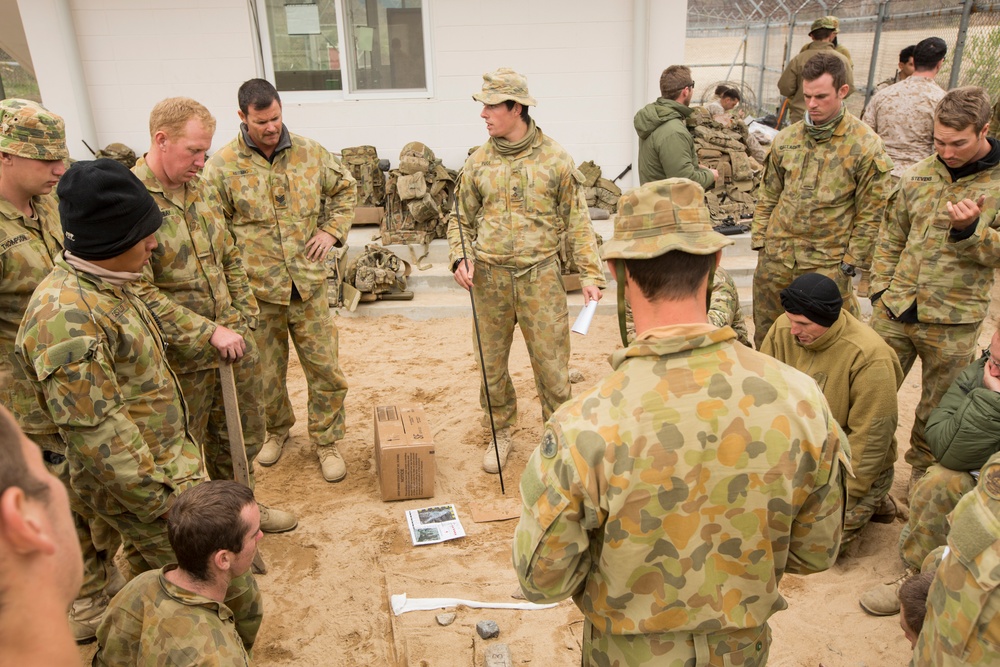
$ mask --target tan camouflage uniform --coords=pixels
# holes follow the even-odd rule
[[[129,283],[119,286],[73,268],[59,255],[52,271],[42,280],[31,299],[16,341],[16,353],[40,400],[45,402],[66,443],[72,488],[81,502],[121,533],[127,559],[133,574],[169,564],[174,559],[164,517],[177,494],[207,478],[201,452],[186,429],[187,411],[174,374],[167,365],[164,353],[165,342],[152,314]],[[262,615],[260,593],[251,574],[234,580],[229,590],[245,643],[252,645]]]
[[[584,615],[583,665],[764,665],[769,651],[768,617],[787,606],[778,586],[785,572],[804,574],[828,569],[835,561],[841,537],[843,504],[842,435],[818,387],[801,373],[737,342],[734,331],[703,322],[654,327],[611,357],[613,372],[587,392],[562,405],[547,423],[541,445],[531,456],[521,480],[522,514],[514,537],[513,562],[526,598],[553,602],[571,596]],[[718,250],[732,241],[714,232],[700,186],[684,178],[649,183],[622,197],[614,238],[603,246],[604,259],[650,259],[671,251]]]
[[[163,223],[156,235],[158,246],[144,272],[144,279],[134,290],[157,317],[167,343],[166,360],[176,374],[189,412],[189,429],[194,440],[203,445],[207,471],[211,479],[234,479],[221,385],[218,374],[219,354],[209,341],[218,324],[232,329],[243,336],[247,347],[242,359],[233,364],[248,461],[251,465],[264,440],[263,377],[252,332],[257,326],[258,307],[233,238],[225,224],[225,215],[213,191],[198,176],[177,191],[166,191],[142,157],[132,170],[152,195],[163,216]]]
[[[226,605],[179,587],[168,580],[163,574],[177,566],[172,565],[159,569],[145,572],[134,579],[114,598],[98,631],[98,650],[93,660],[94,667],[158,667],[165,665],[192,667],[248,667],[251,663],[235,626],[233,613]]]
[[[847,67],[847,82],[852,93],[854,88],[853,70],[850,59],[834,47],[832,43],[820,41],[813,41],[806,44],[800,52],[790,60],[788,65],[780,76],[777,85],[779,91],[784,97],[789,98],[788,118],[792,124],[803,120],[806,109],[804,98],[802,72],[806,62],[818,53],[829,50],[842,59]]]
[[[568,234],[581,275],[581,285],[603,287],[605,282],[581,184],[584,177],[576,170],[572,159],[560,145],[537,129],[534,143],[515,156],[505,156],[497,151],[492,140],[485,143],[466,160],[459,186],[458,202],[466,252],[475,262],[473,293],[476,304],[494,422],[497,430],[515,424],[517,416],[516,394],[507,367],[515,323],[521,328],[532,364],[544,420],[570,396],[569,367],[570,347],[568,313],[558,258],[563,234]],[[452,268],[464,257],[456,219],[452,218],[448,232]],[[481,387],[481,405],[486,413],[485,389]],[[482,422],[489,425],[488,415]]]
[[[34,196],[31,201],[34,218],[28,218],[13,204],[0,197],[0,375],[8,379],[0,383],[0,402],[9,409],[25,432],[42,449],[46,467],[66,485],[68,492],[73,495],[66,462],[66,446],[48,412],[37,400],[33,386],[15,357],[15,340],[19,326],[34,290],[53,267],[53,259],[62,249],[62,234],[56,197],[49,194]],[[25,100],[9,99],[3,101],[0,110],[0,151],[26,158],[47,160],[68,158],[63,120],[36,104]],[[99,594],[109,582],[108,570],[113,566],[111,560],[120,541],[114,530],[78,502],[74,502],[73,518],[84,560],[84,579],[78,598],[89,598]]]
[[[905,172],[890,202],[874,253],[871,286],[873,301],[872,326],[896,352],[905,375],[919,355],[922,366],[922,388],[905,460],[920,473],[935,461],[923,435],[927,418],[959,373],[974,358],[981,324],[988,312],[995,268],[1000,267],[1000,220],[997,216],[1000,167],[990,168],[952,182],[950,173],[934,154]],[[945,204],[967,198],[976,202],[982,194],[987,197],[979,220],[970,237],[957,241],[950,239],[951,224]],[[896,321],[916,303],[916,323]]]
[[[946,93],[934,80],[921,76],[913,76],[872,97],[861,119],[867,124],[883,139],[886,152],[893,161],[892,175],[898,179],[907,168],[934,153],[933,136],[933,116],[936,105]]]
[[[878,83],[875,88],[875,93],[879,92],[884,89],[902,81],[899,78],[901,72],[897,70],[894,75]]]
[[[923,628],[915,645],[912,666],[990,665],[1000,664],[1000,452],[982,468],[977,486],[961,500],[950,517],[951,527],[947,540],[948,549],[936,572],[927,597],[927,610]]]
[[[310,440],[322,449],[344,438],[347,383],[338,363],[338,332],[329,312],[325,262],[308,260],[304,244],[320,230],[328,232],[342,246],[352,223],[356,197],[356,182],[348,169],[319,143],[286,131],[287,147],[278,146],[270,162],[247,145],[243,132],[212,156],[205,168],[204,178],[217,190],[232,232],[243,255],[244,265],[260,309],[259,326],[254,333],[264,373],[267,432],[284,436],[296,421],[287,389],[288,341],[290,335],[306,378],[308,390],[308,429]]]
[[[797,277],[808,272],[819,273],[837,281],[847,310],[857,317],[861,315],[850,278],[838,269],[841,262],[864,268],[868,265],[872,247],[880,225],[891,180],[892,162],[885,153],[881,141],[870,128],[846,111],[830,141],[818,143],[806,131],[804,123],[798,123],[781,131],[775,139],[766,162],[751,230],[751,247],[760,251],[753,284],[754,342],[758,348],[773,322],[783,311],[778,293]]]

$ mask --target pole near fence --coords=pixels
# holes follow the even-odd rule
[[[873,93],[873,87],[879,51],[880,41],[883,25],[885,21],[890,0],[883,0],[879,3],[876,27],[874,35],[872,53],[869,66],[864,106],[867,107]]]
[[[758,105],[761,112],[765,111],[764,103],[763,90],[767,59],[768,49],[768,37],[770,20],[765,20],[762,44],[761,69],[757,94]]]
[[[961,69],[962,60],[971,14],[975,4],[975,0],[964,0],[963,5],[963,10],[958,31],[951,70],[949,80],[948,88],[951,89],[957,86]]]

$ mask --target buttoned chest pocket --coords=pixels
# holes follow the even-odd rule
[[[537,213],[546,213],[551,212],[558,198],[558,178],[553,169],[548,169],[535,165],[524,167],[522,172],[524,180],[523,186],[525,193],[525,208],[528,212]]]
[[[231,222],[236,226],[252,224],[263,225],[274,224],[274,219],[271,192],[267,178],[254,173],[229,176],[226,181],[226,186],[234,210]]]
[[[28,231],[0,240],[0,268],[2,268],[2,280],[4,291],[11,293],[24,292],[30,293],[52,268],[52,262],[43,240]]]
[[[472,176],[477,190],[478,190],[484,212],[494,209],[496,214],[502,214],[508,209],[509,192],[513,176],[499,160],[494,162],[487,162],[476,165]]]
[[[318,179],[318,174],[312,178],[295,179],[294,186],[289,178],[284,176],[284,186],[276,178],[276,185],[285,189],[289,207],[288,212],[296,219],[316,219],[321,214],[323,202],[322,185]]]

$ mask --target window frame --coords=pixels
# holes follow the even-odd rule
[[[426,90],[392,89],[364,90],[354,90],[355,63],[353,54],[349,57],[341,53],[341,72],[342,90],[278,91],[283,102],[291,103],[314,102],[324,102],[338,100],[352,100],[429,99],[434,98],[433,83],[433,59],[431,25],[431,0],[421,0],[422,35],[424,46],[424,66]],[[252,4],[251,11],[255,12],[257,36],[260,47],[264,78],[276,86],[274,62],[267,11],[266,0],[258,0]],[[338,44],[354,48],[353,35],[349,42],[345,26],[346,17],[345,0],[331,0],[334,4],[337,21]]]

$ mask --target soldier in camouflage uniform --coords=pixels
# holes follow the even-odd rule
[[[706,320],[706,293],[710,274],[731,240],[713,231],[700,186],[683,178],[646,184],[622,197],[613,239],[603,245],[603,258],[616,261],[616,271],[635,310],[639,340],[612,355],[613,372],[589,391],[561,406],[547,423],[540,447],[531,455],[521,481],[522,513],[514,538],[513,561],[526,597],[535,601],[556,601],[572,596],[584,615],[583,665],[765,665],[769,649],[768,616],[788,606],[778,589],[783,574],[821,572],[834,564],[840,543],[844,493],[842,435],[818,387],[800,372],[737,343],[732,328],[717,329]]]
[[[167,538],[166,515],[179,492],[207,478],[201,450],[187,431],[188,413],[175,376],[167,365],[164,353],[165,341],[155,317],[133,289],[156,245],[155,234],[163,219],[158,207],[141,182],[119,162],[103,159],[77,163],[64,174],[59,185],[59,209],[66,251],[56,258],[54,268],[38,285],[28,305],[15,344],[18,361],[32,383],[38,399],[46,405],[66,444],[72,488],[78,500],[120,532],[132,574],[167,565],[175,558]],[[261,620],[260,593],[251,574],[235,580],[227,599],[237,616],[241,635],[248,645],[252,644]]]
[[[49,470],[63,481],[71,492],[65,454],[66,446],[46,409],[38,403],[32,386],[14,356],[14,343],[18,328],[33,291],[53,266],[53,259],[62,249],[62,236],[56,198],[51,192],[65,170],[65,161],[68,157],[63,119],[29,100],[8,99],[0,102],[0,372],[10,378],[0,390],[0,402],[11,410],[24,430],[40,447]],[[73,512],[85,564],[84,582],[70,612],[70,621],[76,638],[81,641],[91,639],[110,596],[123,584],[111,560],[120,541],[114,530],[78,503],[73,503],[83,514]]]
[[[831,54],[840,60],[845,66],[844,82],[848,87],[845,97],[854,91],[853,69],[850,58],[834,45],[838,23],[836,18],[828,16],[816,20],[812,23],[809,35],[812,41],[804,46],[798,55],[792,58],[779,78],[777,85],[780,93],[788,99],[788,116],[792,124],[802,121],[807,110],[804,86],[804,72],[806,63],[819,53]]]
[[[932,37],[921,41],[915,48],[913,58],[915,70],[913,74],[897,85],[878,93],[871,99],[861,118],[883,139],[886,152],[893,161],[892,176],[898,180],[906,169],[933,153],[933,116],[936,105],[946,93],[934,80],[943,63],[948,47],[941,38]]]
[[[189,98],[169,98],[157,104],[150,115],[151,149],[132,169],[153,197],[163,216],[163,224],[157,233],[157,251],[152,257],[136,290],[161,324],[168,345],[166,353],[167,362],[178,377],[190,417],[189,428],[194,439],[203,446],[207,471],[211,479],[235,479],[218,366],[222,363],[232,363],[249,469],[264,440],[263,372],[252,332],[258,324],[258,307],[233,238],[226,225],[225,215],[213,190],[199,177],[215,128],[215,120],[204,106]],[[261,524],[265,532],[285,532],[298,524],[293,514],[261,506]]]
[[[570,396],[569,367],[570,346],[568,312],[558,259],[564,235],[568,235],[574,257],[580,269],[584,302],[599,300],[605,281],[597,252],[597,245],[581,186],[584,179],[565,150],[538,128],[528,114],[528,106],[536,105],[523,76],[505,67],[484,75],[483,89],[472,98],[484,105],[481,115],[492,138],[472,153],[465,164],[459,186],[457,215],[449,224],[450,265],[457,283],[471,291],[478,306],[479,328],[488,384],[480,388],[480,403],[486,412],[488,391],[501,467],[505,462],[511,446],[510,430],[517,418],[516,394],[507,368],[515,324],[520,325],[530,357],[544,420]],[[485,471],[498,474],[497,452],[491,440],[482,462]],[[488,413],[482,422],[489,427]]]
[[[810,106],[807,121],[796,123],[777,134],[767,159],[751,230],[751,247],[760,251],[753,283],[754,340],[758,349],[773,322],[782,312],[778,293],[798,276],[811,271],[835,279],[849,311],[857,317],[860,312],[851,281],[856,266],[866,267],[884,210],[892,165],[876,133],[848,112],[843,102],[849,89],[842,59],[829,53],[819,53],[802,70]]]
[[[251,490],[231,481],[207,481],[180,494],[169,515],[169,538],[178,563],[143,573],[130,582],[113,601],[98,631],[98,650],[93,661],[94,667],[157,667],[161,665],[211,665],[217,667],[249,667],[249,656],[236,630],[232,611],[225,603],[225,593],[232,580],[248,571],[262,535],[258,508]]]
[[[117,141],[107,145],[104,149],[98,150],[95,154],[95,159],[108,158],[117,161],[130,169],[134,167],[137,161],[137,157],[134,151],[129,147]]]
[[[981,468],[977,486],[961,500],[950,517],[951,529],[947,538],[948,547],[936,571],[928,593],[924,625],[915,645],[912,665],[916,667],[1000,664],[1000,451]]]
[[[935,155],[922,160],[904,174],[890,201],[874,254],[871,285],[873,310],[872,326],[895,350],[906,374],[919,355],[922,365],[922,390],[910,438],[910,448],[905,456],[915,481],[935,460],[923,436],[928,415],[958,374],[974,357],[982,321],[988,312],[995,268],[1000,267],[1000,223],[997,192],[1000,185],[1000,142],[986,136],[991,102],[983,89],[968,87],[949,91],[936,108],[934,124]]]
[[[264,369],[265,399],[268,436],[256,461],[267,466],[276,463],[295,419],[287,389],[288,339],[294,344],[308,387],[308,431],[311,442],[316,445],[324,478],[333,483],[346,477],[347,468],[335,444],[344,437],[347,383],[338,363],[338,335],[328,304],[325,258],[333,246],[343,246],[353,219],[357,185],[348,168],[315,141],[290,133],[281,121],[282,106],[276,89],[264,79],[251,79],[241,86],[238,97],[242,123],[239,135],[210,158],[203,177],[216,189],[243,257],[244,265],[260,309],[259,326],[254,333]]]

